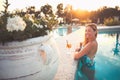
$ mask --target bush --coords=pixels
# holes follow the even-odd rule
[[[112,18],[108,18],[104,20],[104,24],[107,26],[109,26],[120,25],[120,21],[116,20],[115,20]]]

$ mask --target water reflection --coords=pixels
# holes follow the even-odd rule
[[[98,44],[98,51],[95,58],[96,64],[96,72],[95,77],[96,79],[94,80],[120,80],[120,75],[119,77],[120,71],[120,33],[101,33],[103,34],[99,34],[97,38]],[[118,56],[115,56],[116,55]]]
[[[120,45],[119,38],[119,34],[117,32],[116,37],[116,41],[115,48],[113,48],[114,55],[118,55],[118,54],[120,51]]]

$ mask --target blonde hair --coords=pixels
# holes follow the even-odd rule
[[[95,23],[90,23],[85,26],[87,27],[91,27],[93,30],[94,31],[96,32],[95,35],[96,38],[98,33],[97,26]],[[88,43],[88,39],[85,37],[83,44],[84,45],[86,45]]]

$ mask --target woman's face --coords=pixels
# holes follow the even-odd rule
[[[85,37],[89,39],[92,38],[96,37],[95,36],[95,31],[90,27],[86,27],[85,32]]]

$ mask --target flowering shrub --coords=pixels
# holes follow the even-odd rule
[[[9,32],[17,31],[21,30],[19,31],[24,31],[24,30],[26,26],[26,24],[23,19],[19,16],[15,16],[12,18],[8,17],[7,23],[8,22],[6,27]]]
[[[31,12],[27,11],[25,12],[21,12],[11,13],[7,11],[9,4],[8,5],[8,0],[6,0],[5,4],[4,6],[5,10],[0,12],[0,43],[2,43],[14,41],[20,41],[30,38],[38,37],[39,36],[43,36],[49,34],[50,31],[57,26],[58,22],[57,18],[56,17],[52,12],[52,11],[46,9],[52,7],[48,5],[43,6],[43,13],[42,12],[42,11],[38,13],[38,12],[33,11]],[[49,13],[46,13],[44,11],[44,7],[46,11],[47,12]]]

